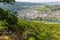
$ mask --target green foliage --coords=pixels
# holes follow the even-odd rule
[[[3,26],[2,27],[6,25],[7,24],[9,26],[6,26],[12,30],[12,31],[17,32],[17,34],[21,35],[20,39],[21,37],[21,40],[30,40],[30,39],[33,40],[34,39],[35,40],[60,40],[60,24],[45,24],[42,22],[33,22],[21,20],[19,18],[18,21],[15,14],[14,16],[15,13],[12,14],[11,12],[4,10],[1,9],[0,12],[1,10],[0,15],[1,13],[0,18],[1,24],[3,24]],[[6,18],[5,16],[6,14]],[[15,23],[16,23],[16,24],[15,25]],[[1,26],[0,25],[0,27],[1,27]],[[31,38],[32,38],[32,39],[31,39]]]
[[[12,4],[13,3],[15,3],[15,0],[0,0],[0,2]]]
[[[4,10],[0,8],[0,27],[5,27],[3,26],[10,28],[11,30],[11,31],[15,32],[20,35],[21,40],[60,40],[60,24],[45,24],[41,22],[40,23],[36,22],[33,22],[25,21],[18,19],[18,21],[15,13],[17,12],[13,13],[12,13],[8,11]],[[7,1],[9,0],[4,0],[2,1],[0,0],[0,2],[5,2],[9,3],[15,0],[13,0],[9,1],[11,0]],[[45,11],[45,8],[44,9]],[[7,25],[9,26],[6,26]]]
[[[15,15],[17,14],[14,14],[8,11],[4,10],[0,8],[0,20],[5,21],[9,24],[13,24],[11,25],[16,24],[17,20],[17,17]]]
[[[22,39],[26,40],[25,39],[28,40],[30,37],[33,37],[35,40],[60,40],[60,36],[59,35],[60,35],[60,27],[59,26],[60,26],[60,24],[45,24],[41,22],[40,23],[37,23],[37,22],[27,22],[27,21],[22,21],[22,20],[18,21],[19,26],[20,25],[20,27],[18,27],[19,28],[19,30],[16,27],[17,31],[21,32],[22,31],[22,34],[24,34],[26,32],[27,34],[25,34],[26,38],[22,36],[20,36],[23,37]],[[27,33],[26,30],[28,30]],[[20,29],[21,29],[21,30]],[[20,30],[20,31],[19,30]]]
[[[3,20],[8,19],[6,18],[8,14],[2,9],[0,7],[0,20]]]
[[[18,21],[16,21],[17,19],[18,18],[14,15],[16,14],[12,15],[14,13],[12,13],[9,11],[3,10],[5,9],[0,8],[0,21],[4,21],[3,22],[5,21],[5,24],[7,22],[9,24],[13,24]],[[0,2],[12,4],[16,1],[14,0],[0,0]]]

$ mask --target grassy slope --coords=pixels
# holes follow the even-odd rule
[[[20,19],[19,23],[22,27],[25,27],[26,29],[29,30],[28,32],[30,32],[31,35],[29,36],[34,35],[35,36],[35,40],[37,38],[37,40],[40,40],[40,39],[43,40],[44,39],[44,40],[60,40],[60,24],[58,23],[57,25],[56,23],[51,23],[51,24],[48,24],[48,21],[46,25],[44,22],[26,22],[26,21],[21,21]],[[28,29],[27,29],[28,28]],[[30,29],[30,30],[29,30]]]
[[[19,32],[23,34],[21,37],[24,37],[21,39],[26,39],[27,40],[27,39],[32,40],[36,39],[37,40],[60,40],[60,24],[59,23],[57,24],[51,23],[53,24],[48,24],[48,21],[47,24],[44,22],[28,22],[30,21],[26,22],[28,21],[18,20],[18,22],[19,26],[18,26],[11,28],[16,30],[13,30]],[[0,27],[1,27],[1,26],[0,25]],[[26,38],[25,37],[26,35]]]

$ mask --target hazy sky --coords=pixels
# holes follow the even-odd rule
[[[20,1],[25,2],[60,2],[60,0],[17,0],[15,1],[19,1],[22,2]]]

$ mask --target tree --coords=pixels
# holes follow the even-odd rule
[[[11,25],[16,24],[17,20],[16,12],[14,13],[11,12],[7,10],[5,10],[1,8],[0,9],[0,19],[1,21],[5,21],[5,22],[10,25],[13,24]],[[0,2],[4,3],[5,5],[5,3],[10,4],[12,4],[16,1],[14,0],[0,0]]]
[[[5,10],[1,8],[0,9],[0,21],[4,22],[0,24],[3,26],[8,26],[6,27],[10,26],[9,27],[12,25],[16,25],[17,23],[17,17],[16,13],[17,15],[16,11],[15,13],[10,12],[9,10]],[[7,4],[14,4],[15,2],[15,0],[0,0],[0,4],[2,1],[2,3]]]
[[[0,0],[0,2],[12,4],[13,3],[15,3],[15,0]]]

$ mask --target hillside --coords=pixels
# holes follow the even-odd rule
[[[55,24],[52,22],[52,24],[49,24],[47,23],[46,25],[45,22],[29,22],[29,21],[20,20],[19,18],[18,23],[19,25],[15,25],[15,27],[13,27],[12,26],[10,27],[11,28],[11,30],[9,30],[9,32],[8,32],[8,29],[7,30],[3,30],[3,33],[1,34],[2,36],[0,36],[1,37],[0,39],[3,39],[3,40],[10,40],[11,39],[11,40],[15,40],[16,39],[20,40],[21,37],[21,40],[30,40],[31,39],[31,40],[37,40],[37,39],[40,40],[40,39],[43,40],[44,39],[44,40],[60,40],[60,23],[57,24]],[[5,34],[6,31],[7,33]],[[19,34],[19,33],[21,33]],[[9,28],[9,27],[8,28]],[[11,32],[11,33],[10,32]],[[19,36],[18,36],[19,35]],[[21,35],[21,36],[20,36]]]
[[[4,9],[7,9],[13,12],[16,11],[27,9],[34,6],[39,5],[43,5],[38,3],[34,3],[24,2],[15,2],[14,5],[9,4],[11,5],[7,4],[5,5],[2,3],[0,3],[1,6],[0,7]]]
[[[60,40],[60,5],[47,5],[43,4],[45,5],[39,3],[35,3],[21,2],[15,2],[15,4],[14,5],[8,4],[10,5],[6,4],[4,5],[2,2],[0,5],[1,8],[0,9],[0,40]],[[18,12],[13,12],[16,11]]]
[[[44,6],[39,6],[35,7],[32,9],[28,9],[17,11],[17,12],[19,16],[17,17],[27,20],[39,20],[37,21],[42,20],[43,22],[43,20],[47,21],[45,20],[49,21],[47,20],[52,21],[53,21],[53,20],[58,22],[60,19],[60,5],[42,5]]]
[[[32,8],[37,6],[46,5],[60,5],[60,2],[54,2],[42,3],[35,3],[23,2],[15,2],[14,5],[7,5],[9,4],[4,5],[3,3],[0,3],[0,7],[4,9],[7,9],[11,11],[17,11],[27,9]]]

